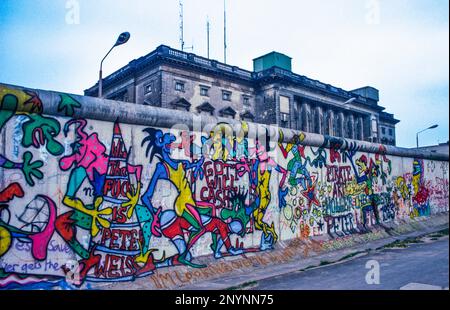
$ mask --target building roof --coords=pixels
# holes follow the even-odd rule
[[[387,121],[394,124],[396,124],[401,121],[399,120],[394,118],[393,114],[385,112],[380,112],[379,117],[379,119],[383,121]]]
[[[417,148],[410,148],[412,149],[427,150],[434,153],[443,153],[448,154],[449,152],[449,141],[446,142],[437,144],[437,145],[422,146]]]
[[[291,59],[293,58],[285,54],[279,52],[273,51],[271,52],[270,52],[261,56],[254,58],[253,61],[256,60],[266,57],[273,54],[278,54],[286,57]]]
[[[177,50],[164,45],[161,45],[145,56],[139,58],[131,61],[125,66],[103,79],[103,87],[107,87],[133,75],[135,73],[142,70],[158,61],[160,62],[165,61],[175,64],[188,66],[194,69],[204,70],[234,79],[239,79],[246,82],[253,83],[269,76],[273,78],[280,77],[305,87],[312,88],[316,90],[325,92],[332,95],[341,97],[345,99],[349,99],[356,96],[350,91],[346,91],[340,88],[329,85],[283,69],[274,67],[257,73],[226,64],[190,53]],[[86,95],[96,95],[98,88],[98,82],[92,87],[84,91]],[[356,98],[363,103],[366,101],[362,96]]]
[[[252,85],[259,85],[272,82],[281,81],[289,83],[301,87],[307,88],[326,95],[336,97],[345,100],[356,98],[353,104],[359,104],[380,112],[385,109],[374,101],[359,94],[315,80],[278,67],[274,67],[258,72],[254,72],[243,69],[190,53],[177,50],[165,45],[161,45],[147,55],[131,61],[125,66],[103,79],[103,88],[117,84],[126,79],[129,78],[151,66],[157,64],[168,63],[217,75],[223,78],[234,80],[238,79],[242,82]],[[98,89],[98,82],[92,87],[84,91],[86,95],[96,96]],[[385,116],[387,121],[389,116]]]

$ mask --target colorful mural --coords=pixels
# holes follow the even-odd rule
[[[250,139],[245,121],[238,130],[225,123],[217,124],[208,134],[133,125],[77,118],[76,111],[83,106],[70,95],[59,94],[58,112],[62,115],[53,117],[44,114],[45,104],[37,93],[0,86],[0,130],[3,138],[0,156],[0,288],[44,288],[69,282],[75,287],[86,283],[102,281],[129,281],[151,275],[160,268],[182,265],[195,269],[208,267],[197,259],[205,254],[220,260],[252,252],[270,252],[280,240],[309,239],[323,235],[331,240],[355,234],[363,235],[374,227],[422,216],[448,211],[448,162],[387,156],[382,148],[377,154],[360,152],[357,143],[327,136],[323,147],[315,147],[304,144],[308,133],[298,133],[288,142],[283,142],[283,131],[279,141],[269,141],[269,133]]]

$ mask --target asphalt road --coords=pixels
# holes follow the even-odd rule
[[[349,290],[374,290],[387,289],[391,290],[402,289],[448,289],[449,283],[449,239],[446,237],[437,241],[425,243],[410,244],[407,248],[391,249],[386,249],[339,263],[270,278],[262,280],[250,289],[262,290],[267,289],[282,290],[324,290],[329,289],[334,290],[338,289]],[[377,278],[375,272],[377,267],[373,260],[379,263],[379,284],[366,284],[366,274],[370,271],[369,281],[376,282]]]

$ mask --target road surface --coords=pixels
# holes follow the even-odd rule
[[[410,244],[407,248],[385,249],[336,264],[327,265],[320,267],[261,280],[249,289],[258,290],[272,289],[279,290],[322,290],[326,289],[361,290],[372,290],[387,289],[391,290],[402,289],[448,289],[449,283],[449,238],[445,237],[435,241],[423,243]],[[379,284],[366,284],[366,276],[372,282],[377,282],[376,269],[378,261],[379,271]],[[369,268],[365,267],[367,263]]]

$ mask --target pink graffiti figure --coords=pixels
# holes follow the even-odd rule
[[[85,168],[89,180],[93,181],[94,177],[94,167],[99,174],[105,174],[107,169],[108,159],[105,146],[100,142],[97,133],[93,133],[89,135],[84,131],[84,129],[87,123],[85,119],[80,119],[76,120],[74,119],[66,123],[64,130],[66,134],[69,127],[73,124],[79,125],[76,129],[76,140],[72,145],[74,151],[73,155],[65,156],[60,160],[60,168],[65,171],[70,169],[75,164],[76,168],[81,167]]]

